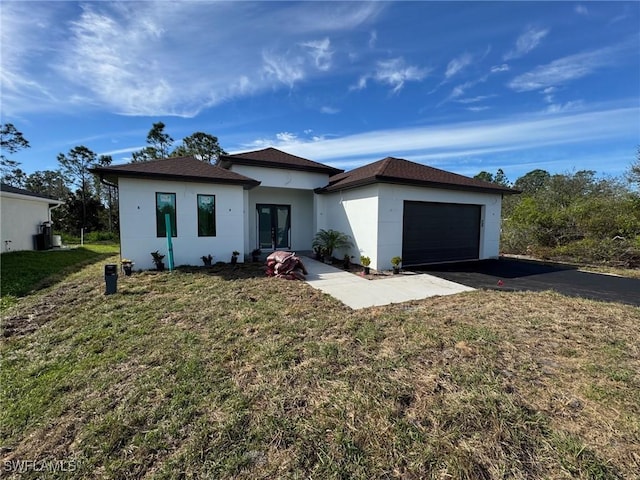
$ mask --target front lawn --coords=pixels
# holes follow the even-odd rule
[[[0,420],[0,449],[4,469],[28,460],[69,467],[54,478],[454,478],[458,479],[539,478],[637,478],[640,467],[640,308],[571,298],[552,293],[478,291],[397,305],[353,311],[304,283],[264,277],[260,265],[220,266],[140,273],[118,279],[118,294],[105,296],[101,262],[84,268],[44,291],[25,298],[9,309],[3,321]],[[28,468],[15,478],[42,478],[43,472]]]
[[[109,256],[119,251],[119,245],[87,245],[83,247],[64,249],[56,249],[44,251],[17,251],[0,254],[0,290],[2,297],[2,309],[16,302],[16,298],[60,280],[63,276],[88,264]]]

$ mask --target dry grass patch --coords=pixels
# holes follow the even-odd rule
[[[7,336],[2,347],[2,460],[77,459],[77,470],[64,474],[71,478],[496,478],[637,478],[640,467],[640,350],[640,308],[571,298],[552,293],[475,292],[355,312],[305,284],[264,277],[259,265],[185,269],[170,274],[149,272],[120,278],[118,294],[104,297],[101,264],[87,268],[55,287],[20,301],[2,320]],[[38,478],[42,473],[31,471],[20,478]]]

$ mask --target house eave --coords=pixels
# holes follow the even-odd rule
[[[116,171],[112,170],[105,170],[97,169],[90,169],[90,172],[96,174],[112,183],[117,184],[119,178],[130,178],[151,180],[172,181],[181,181],[193,183],[209,183],[214,184],[237,185],[242,186],[246,191],[260,185],[262,182],[255,180],[239,180],[220,178],[211,178],[199,176],[156,173],[144,172],[146,173]]]
[[[265,168],[279,169],[319,173],[330,175],[335,175],[343,172],[343,170],[337,169],[331,167],[311,166],[306,166],[289,164],[272,162],[264,160],[258,160],[238,158],[225,156],[220,156],[220,165],[224,168],[229,169],[234,164],[246,166],[253,166]]]
[[[482,193],[497,194],[515,194],[522,193],[517,190],[508,188],[501,188],[485,187],[469,185],[459,185],[448,183],[432,182],[421,180],[402,179],[391,177],[381,176],[377,176],[358,181],[350,182],[340,185],[339,183],[320,188],[314,190],[314,192],[320,194],[348,190],[378,183],[423,187],[462,191],[470,191]]]

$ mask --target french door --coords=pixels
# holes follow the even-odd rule
[[[281,249],[289,249],[291,246],[290,238],[291,220],[291,205],[257,204],[258,242],[260,249],[272,250]]]

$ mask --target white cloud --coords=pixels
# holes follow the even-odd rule
[[[304,47],[308,48],[316,66],[319,70],[326,71],[330,69],[333,52],[330,47],[330,42],[329,38],[325,38],[322,40],[305,42],[301,44]]]
[[[586,6],[579,4],[578,6],[577,4],[574,10],[577,14],[587,16],[589,15],[589,12]]]
[[[469,53],[465,53],[453,59],[449,62],[445,73],[445,77],[449,78],[462,70],[472,62],[472,57]]]
[[[490,72],[493,73],[498,73],[502,72],[509,71],[510,68],[508,64],[500,64],[502,65],[498,65],[492,66]]]
[[[375,47],[377,40],[377,32],[378,31],[374,30],[370,32],[370,34],[368,44],[369,48],[372,49]]]
[[[621,108],[616,109],[549,116],[544,112],[539,116],[514,117],[474,122],[457,123],[446,125],[428,125],[410,128],[381,130],[318,141],[296,141],[286,145],[288,152],[341,167],[379,159],[389,155],[400,156],[413,160],[436,158],[458,158],[473,152],[491,153],[513,151],[523,151],[553,145],[581,144],[603,139],[614,139],[636,134],[638,116],[640,112],[638,108]]]
[[[276,5],[269,2],[162,2],[3,2],[0,18],[3,51],[0,72],[3,112],[14,116],[22,112],[53,110],[63,104],[66,110],[97,109],[119,114],[154,116],[162,115],[195,116],[203,109],[237,98],[287,86],[312,78],[333,66],[334,50],[326,34],[368,26],[387,6],[378,2],[327,3],[323,2],[283,3]],[[252,34],[239,34],[239,28]]]
[[[290,58],[270,52],[265,51],[262,56],[263,64],[263,70],[267,77],[275,78],[280,82],[291,87],[297,81],[302,80],[305,76],[303,65],[303,60],[299,57]]]
[[[468,107],[467,110],[474,112],[478,112],[487,110],[491,107],[485,106],[471,106],[473,107]]]
[[[399,57],[392,59],[379,61],[375,72],[372,76],[379,82],[391,86],[394,93],[398,92],[403,88],[405,83],[409,81],[422,81],[428,74],[430,70],[411,65],[407,65],[403,58]]]
[[[281,132],[276,134],[276,139],[280,142],[285,143],[289,143],[294,142],[297,140],[297,136],[293,133],[289,132]]]
[[[515,47],[504,55],[503,58],[505,61],[521,57],[528,53],[537,47],[544,37],[549,33],[549,29],[538,29],[531,27],[517,38]]]
[[[553,114],[565,113],[579,110],[584,107],[584,103],[581,99],[576,101],[570,101],[563,104],[555,104],[548,105],[545,111],[546,113]]]
[[[320,108],[321,113],[328,114],[336,114],[340,112],[340,109],[333,107],[328,106],[324,106]]]
[[[522,92],[548,88],[569,82],[586,76],[603,67],[616,64],[619,53],[627,47],[625,43],[617,46],[603,48],[563,57],[555,60],[548,64],[539,66],[528,72],[516,77],[509,83],[509,87],[516,91]]]
[[[493,94],[491,95],[482,95],[474,97],[459,99],[455,100],[459,103],[466,104],[477,103],[488,99],[496,96],[498,95]]]

